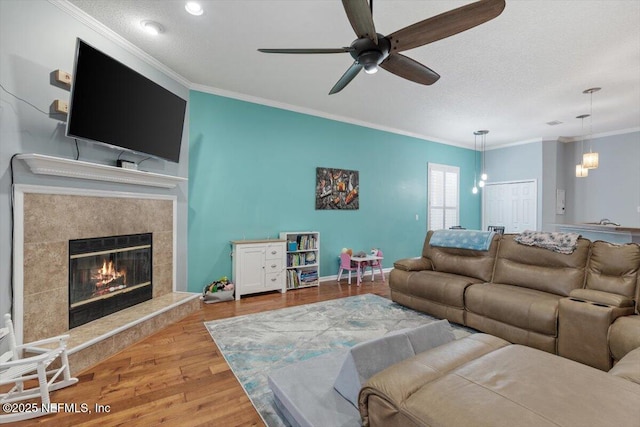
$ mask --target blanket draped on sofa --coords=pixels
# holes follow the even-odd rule
[[[556,232],[548,232],[525,230],[513,240],[524,245],[540,247],[563,254],[572,254],[576,248],[578,239],[580,235],[576,233]]]
[[[467,249],[481,251],[488,251],[495,233],[492,231],[464,230],[455,230],[440,230],[434,231],[430,241],[431,246],[452,248]]]

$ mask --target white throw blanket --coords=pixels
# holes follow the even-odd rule
[[[565,254],[572,254],[575,250],[577,246],[577,241],[580,236],[578,233],[564,232],[545,232],[526,230],[514,238],[515,241],[524,245],[540,247],[560,253]]]

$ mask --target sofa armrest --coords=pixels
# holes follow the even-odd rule
[[[637,348],[630,352],[621,359],[609,372],[611,374],[631,381],[640,384],[640,348]]]
[[[631,298],[626,296],[607,292],[589,289],[575,289],[570,292],[569,298],[579,301],[593,303],[593,304],[619,308],[633,308],[635,302]]]
[[[408,271],[412,271],[433,270],[433,266],[431,262],[428,258],[422,257],[416,257],[414,258],[407,258],[398,260],[394,262],[394,268],[401,270]]]

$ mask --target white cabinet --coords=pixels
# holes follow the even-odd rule
[[[280,239],[285,240],[287,245],[286,260],[286,282],[287,289],[292,289],[319,285],[320,244],[320,237],[318,232],[280,232]]]
[[[286,293],[285,269],[286,257],[285,240],[243,240],[231,242],[233,259],[232,263],[233,273],[233,282],[235,286],[235,297],[238,301],[242,295],[275,290]]]

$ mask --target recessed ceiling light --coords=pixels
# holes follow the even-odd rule
[[[157,35],[163,32],[165,30],[164,29],[161,24],[158,23],[153,21],[147,20],[145,20],[140,22],[141,27],[148,33],[153,35]]]
[[[200,4],[196,2],[192,1],[190,1],[186,3],[185,8],[187,12],[193,15],[198,16],[202,15],[203,14],[203,10]]]

